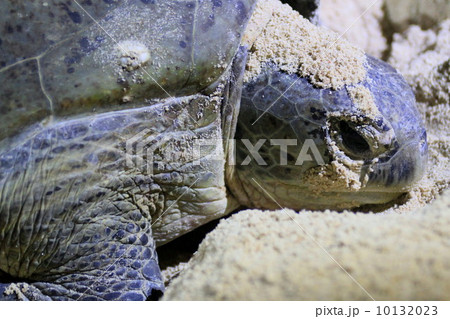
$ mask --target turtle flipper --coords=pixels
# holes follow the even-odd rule
[[[148,299],[153,293],[162,292],[164,288],[159,267],[156,258],[155,251],[147,247],[132,247],[121,246],[105,262],[100,261],[93,257],[90,266],[91,270],[79,273],[69,273],[56,276],[49,276],[49,281],[37,281],[4,283],[0,284],[0,300],[131,300],[135,301]],[[86,258],[79,258],[80,263],[85,263],[90,257]],[[104,265],[98,268],[94,268],[100,264]],[[116,258],[117,254],[122,256]],[[64,267],[60,267],[62,272]]]
[[[0,274],[0,300],[145,300],[155,291],[163,292],[164,287],[159,267],[149,219],[144,218],[137,210],[127,211],[124,203],[117,202],[115,209],[122,209],[114,216],[107,216],[108,211],[104,209],[97,211],[85,211],[85,215],[60,226],[58,220],[43,226],[38,223],[35,227],[39,230],[31,234],[25,233],[13,235],[16,241],[27,242],[22,248],[15,249],[14,246],[1,252],[3,257],[2,266],[5,271]],[[102,211],[104,216],[98,216]]]

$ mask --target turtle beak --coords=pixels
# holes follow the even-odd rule
[[[409,141],[407,144],[400,146],[397,152],[388,158],[381,158],[379,162],[372,167],[372,170],[369,175],[369,180],[367,185],[367,189],[371,189],[382,188],[384,192],[387,189],[402,191],[406,191],[410,189],[411,185],[422,178],[427,168],[428,152],[428,148],[426,131],[424,129],[421,135],[417,139]]]
[[[328,148],[333,157],[344,163],[354,163],[361,162],[360,180],[363,186],[361,192],[400,193],[407,191],[411,185],[422,177],[426,169],[428,150],[425,129],[420,130],[417,135],[410,135],[406,138],[400,134],[397,134],[387,119],[380,115],[372,119],[367,117],[341,114],[337,117],[329,116],[330,128],[327,135]],[[338,151],[334,150],[333,145],[338,146]]]

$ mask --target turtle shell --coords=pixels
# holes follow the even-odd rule
[[[2,119],[0,126],[0,144],[34,124],[45,123],[54,119],[88,113],[110,111],[151,104],[148,100],[193,94],[211,85],[224,73],[236,52],[243,32],[256,0],[215,0],[207,1],[141,0],[67,1],[49,0],[45,2],[5,0],[0,5],[0,112]]]

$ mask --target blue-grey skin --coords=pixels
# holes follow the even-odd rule
[[[221,81],[229,84],[223,94],[231,110],[238,101],[240,85],[229,85],[241,80],[246,54],[238,54],[236,73],[228,82],[229,67],[238,49],[241,37],[256,0],[174,1],[170,0],[80,1],[101,28],[73,2],[47,1],[48,6],[43,6],[41,1],[7,1],[0,3],[0,111],[1,115],[0,134],[0,300],[143,300],[164,288],[156,254],[155,247],[226,213],[227,204],[224,176],[224,160],[212,161],[205,158],[181,158],[170,161],[170,144],[177,149],[175,154],[190,155],[188,148],[175,142],[193,138],[221,138],[220,100],[210,98],[204,89],[212,90]],[[120,70],[117,41],[140,40],[150,51],[150,61],[136,70]],[[133,151],[143,142],[147,148],[155,148],[151,162],[147,153]],[[124,103],[126,96],[132,96],[132,103]],[[201,165],[191,166],[191,160],[198,160]],[[154,167],[150,174],[147,162]],[[131,153],[127,148],[131,140]]]
[[[249,207],[279,208],[279,205],[296,209],[308,208],[316,209],[357,207],[366,204],[377,204],[389,202],[405,192],[411,184],[421,178],[426,168],[427,156],[426,132],[420,115],[415,106],[415,97],[410,87],[399,73],[386,63],[367,55],[367,77],[360,85],[368,88],[380,113],[377,117],[372,118],[361,112],[352,100],[347,90],[347,86],[339,90],[319,89],[313,86],[307,79],[280,71],[276,65],[269,63],[257,78],[244,85],[240,110],[235,137],[237,141],[235,176],[232,190],[243,204]],[[306,161],[301,165],[294,165],[306,139],[312,139],[326,165],[335,160],[351,162],[360,160],[364,162],[359,177],[362,182],[367,174],[368,179],[358,191],[327,189],[315,193],[303,180],[306,171],[319,165],[310,149],[311,161]],[[249,139],[253,146],[260,139],[267,140],[258,151],[267,165],[259,166],[254,159],[248,166],[239,165],[250,154],[244,143],[238,143],[242,139]],[[280,165],[280,147],[270,145],[270,139],[292,139],[297,141],[297,146],[288,146],[288,165]],[[277,195],[277,204],[256,184],[255,181]],[[376,141],[384,141],[386,145],[381,145],[376,149],[372,148]],[[338,147],[339,153],[330,146],[334,141]],[[281,92],[291,87],[281,98]]]
[[[278,117],[279,128],[291,138],[313,137],[322,151],[327,135],[322,133],[327,110],[333,108],[353,114],[353,108],[345,90],[335,91],[314,89],[306,79],[300,79],[288,95],[298,108],[288,102],[285,111],[276,105],[252,128],[250,121],[256,110],[249,98],[257,97],[256,87],[268,91],[266,75],[245,86],[242,110],[236,131],[246,54],[245,48],[238,49],[241,37],[256,1],[220,0],[203,1],[141,0],[86,2],[85,9],[101,24],[101,29],[73,2],[63,3],[49,1],[46,8],[40,2],[7,0],[0,3],[0,109],[2,116],[0,127],[0,299],[61,300],[143,300],[164,288],[154,247],[171,240],[209,221],[226,215],[238,203],[254,207],[272,208],[272,203],[257,201],[263,196],[245,197],[236,185],[246,177],[239,166],[230,177],[231,167],[224,162],[230,138],[254,137],[260,134],[268,138],[270,122]],[[413,107],[414,99],[403,79],[383,63],[371,59],[367,83],[386,121],[373,126],[391,125],[397,137],[386,157],[386,177],[374,170],[371,184],[386,193],[386,186],[395,188],[394,196],[417,176],[415,168],[426,151],[423,128]],[[118,41],[139,40],[149,49],[151,61],[138,69],[117,74],[118,59],[112,51],[118,44],[106,35],[105,31]],[[270,184],[275,178],[295,184],[300,181],[282,168],[250,167],[256,179]],[[278,198],[282,204],[294,208],[310,206],[308,191],[293,193],[289,188],[288,199]],[[280,91],[299,77],[268,69],[272,85]],[[206,154],[192,154],[192,139],[220,139],[226,141],[207,147]],[[373,196],[378,203],[383,198],[362,192],[353,192],[354,200],[362,204]],[[342,202],[341,194],[332,194],[327,208]],[[257,105],[262,111],[274,101],[265,96]],[[326,94],[329,104],[318,103],[313,99]],[[381,87],[389,87],[392,93],[385,99]],[[409,173],[401,170],[405,161],[410,164]],[[137,152],[145,145],[152,153]],[[406,149],[418,151],[405,158]],[[394,112],[410,117],[395,119]],[[404,106],[400,112],[389,103]],[[304,118],[315,131],[302,124]],[[129,95],[133,97],[132,103],[124,103]],[[275,146],[270,152],[278,154],[279,148]]]

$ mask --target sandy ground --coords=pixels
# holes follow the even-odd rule
[[[424,178],[407,194],[398,201],[380,209],[381,213],[374,214],[301,211],[299,215],[291,211],[264,212],[252,210],[242,211],[222,221],[216,229],[209,233],[188,263],[184,263],[196,249],[196,243],[217,224],[212,224],[191,235],[194,242],[189,248],[176,242],[160,249],[168,285],[164,300],[218,299],[271,300],[289,299],[302,300],[367,300],[450,299],[450,191],[445,192],[450,182],[450,131],[449,82],[450,31],[449,8],[445,1],[433,0],[425,7],[415,0],[397,1],[386,6],[382,1],[377,2],[361,17],[357,19],[374,1],[368,0],[323,0],[319,18],[321,24],[341,34],[347,30],[344,37],[374,56],[383,57],[400,71],[415,91],[418,107],[424,118],[428,133],[429,153],[429,168]],[[168,256],[178,249],[180,258],[172,260]]]
[[[219,223],[218,227],[206,237],[184,271],[168,288],[164,298],[168,300],[402,300],[446,300],[450,295],[450,259],[448,255],[449,243],[448,230],[450,226],[448,192],[446,197],[434,202],[430,207],[406,214],[363,214],[327,212],[311,212],[303,211],[297,214],[292,210],[263,212],[252,210],[243,211]]]

